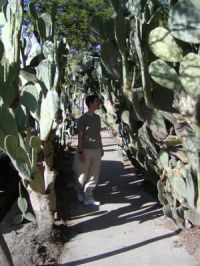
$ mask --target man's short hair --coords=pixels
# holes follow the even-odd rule
[[[93,103],[95,99],[99,99],[98,95],[90,95],[86,97],[86,104],[89,109],[90,102],[91,103]]]

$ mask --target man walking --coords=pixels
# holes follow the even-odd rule
[[[78,120],[77,126],[78,134],[78,145],[77,152],[74,159],[74,171],[76,183],[76,187],[77,197],[79,201],[83,201],[85,205],[99,206],[100,202],[96,201],[93,196],[93,191],[97,184],[98,184],[98,180],[100,171],[101,158],[103,155],[103,151],[101,137],[100,133],[101,127],[101,123],[100,116],[94,112],[100,108],[100,101],[97,95],[90,95],[86,97],[86,104],[88,108],[88,112],[84,113]]]

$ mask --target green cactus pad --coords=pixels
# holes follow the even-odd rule
[[[22,97],[22,101],[27,108],[29,109],[31,113],[34,118],[37,118],[37,113],[39,106],[39,101],[40,97],[39,93],[40,93],[35,85],[30,83],[26,85],[25,84],[23,91]]]
[[[52,63],[47,59],[43,60],[42,60],[38,66],[36,68],[37,74],[37,78],[41,81],[42,81],[48,91],[49,90],[52,88],[54,80],[55,71],[53,71],[52,67]]]
[[[13,220],[16,225],[17,225],[23,222],[24,216],[23,218],[23,214],[20,214],[16,216]]]
[[[102,62],[108,73],[115,77],[116,79],[120,79],[121,75],[121,66],[119,60],[119,52],[116,46],[114,46],[111,42],[107,41],[104,41],[101,48],[101,56]]]
[[[171,34],[175,37],[185,42],[192,43],[200,43],[200,30],[199,26],[200,22],[200,14],[199,9],[188,0],[181,0],[176,3],[170,8],[169,15],[169,26]]]
[[[32,181],[32,172],[30,162],[28,156],[26,152],[23,148],[19,147],[18,148],[17,152],[17,156],[16,160],[12,160],[13,164],[16,168],[18,171],[20,176],[24,179],[28,180],[29,182]]]
[[[116,13],[120,12],[121,8],[121,0],[111,0],[111,3]]]
[[[0,106],[0,128],[6,136],[7,135],[13,135],[17,140],[18,138],[18,132],[16,122],[14,118],[7,108],[4,106]]]
[[[30,140],[30,143],[29,143],[31,147],[35,149],[39,149],[41,147],[42,143],[40,139],[36,136],[32,136]]]
[[[43,13],[40,17],[40,19],[44,21],[45,29],[46,30],[42,32],[45,32],[45,38],[49,38],[52,37],[53,31],[53,23],[51,15],[47,13]]]
[[[158,157],[158,153],[155,147],[153,142],[151,140],[149,135],[145,124],[143,124],[143,125],[138,131],[138,135],[140,143],[141,141],[142,147],[144,150],[145,148],[145,152],[150,153],[156,158]]]
[[[136,120],[143,121],[144,121],[143,111],[141,103],[143,101],[144,97],[144,95],[143,88],[136,88],[138,89],[134,89],[132,95],[132,100],[133,106],[136,116]]]
[[[56,50],[55,43],[54,43],[51,41],[45,41],[43,45],[43,51],[44,57],[50,61],[52,63],[54,62],[56,55]]]
[[[30,4],[29,2],[29,11],[31,15],[35,20],[39,18],[38,17],[37,11],[35,7],[35,4],[31,2]]]
[[[103,26],[104,32],[107,39],[111,41],[115,40],[114,27],[114,19],[112,18],[105,20]]]
[[[176,113],[178,112],[177,109],[176,110],[174,106],[173,108],[174,98],[174,91],[171,90],[165,87],[161,86],[157,83],[153,83],[152,97],[156,108],[157,109],[170,113]]]
[[[184,213],[184,217],[189,220],[192,224],[196,226],[200,226],[200,215],[197,211],[190,209],[188,211],[187,209]]]
[[[17,127],[19,131],[20,132],[25,129],[28,125],[29,117],[26,107],[23,105],[18,105],[16,109],[15,110],[15,116]]]
[[[47,139],[52,126],[53,122],[54,119],[59,106],[59,100],[57,92],[55,91],[50,90],[47,94],[45,99],[43,99],[41,106],[40,118],[39,122],[40,126],[40,136],[41,140],[45,140]]]
[[[162,166],[165,170],[168,170],[169,164],[169,154],[165,151],[161,151],[159,154],[159,158],[158,158]]]
[[[151,112],[149,109],[149,112],[146,117],[147,121],[146,122],[148,127],[151,129],[152,133],[152,134],[157,140],[162,141],[168,136],[168,133],[166,127],[165,121],[163,116],[160,111],[152,110]]]
[[[163,211],[164,215],[171,219],[173,218],[172,211],[169,204],[163,206]]]
[[[20,209],[23,214],[27,212],[28,206],[26,198],[20,197],[19,197],[17,202],[18,204],[19,209]]]
[[[156,28],[150,32],[148,41],[149,43],[150,48],[155,55],[161,59],[170,62],[178,62],[181,60],[182,56],[182,51],[181,49],[176,42],[174,38],[170,33],[169,31],[164,28],[160,27],[158,27]]]
[[[131,13],[134,16],[138,19],[141,19],[142,17],[142,13],[144,9],[144,7],[146,3],[146,1],[136,0],[128,0],[127,4],[126,5],[128,9]]]
[[[167,199],[165,198],[164,194],[160,193],[158,193],[158,198],[160,203],[164,206],[168,203]]]
[[[23,217],[27,220],[33,222],[37,221],[36,220],[35,216],[31,213],[29,212],[25,213],[24,213]]]
[[[130,126],[130,112],[128,110],[124,110],[121,115],[121,118],[122,122]]]
[[[174,91],[179,91],[182,87],[182,85],[178,75],[175,70],[171,67],[164,61],[160,59],[157,59],[157,60],[151,63],[149,67],[149,72],[153,80],[159,84],[160,85]]]
[[[195,100],[200,97],[200,76],[199,72],[200,66],[200,55],[192,53],[189,53],[183,58],[180,64],[180,68],[179,72],[181,81],[183,85],[185,91]]]
[[[90,26],[91,30],[95,37],[96,36],[98,38],[102,39],[100,40],[105,39],[104,31],[104,27],[103,20],[101,16],[95,15],[97,16],[92,16],[92,17],[90,21]]]
[[[190,207],[194,209],[195,207],[195,183],[193,179],[191,166],[187,167],[185,167],[186,169],[185,173],[185,177],[187,189],[187,201],[190,206]]]
[[[2,60],[4,52],[4,45],[2,41],[0,39],[0,62]]]
[[[173,135],[168,135],[166,139],[163,140],[163,141],[166,145],[167,147],[171,147],[179,145],[183,144],[182,143],[182,142],[179,136]]]
[[[14,81],[18,78],[19,70],[19,65],[17,61],[17,63],[15,62],[11,62],[13,63],[9,64],[9,67],[7,75],[7,79],[9,82],[10,83]]]
[[[2,65],[0,65],[0,83],[2,84],[4,81],[4,77],[5,79],[4,74],[4,66]]]
[[[9,108],[13,102],[15,98],[16,94],[14,86],[10,83],[2,83],[0,86],[0,95],[3,100],[4,104],[8,106]]]
[[[199,9],[200,9],[200,1],[198,0],[191,0],[192,4]]]
[[[4,140],[6,136],[4,132],[0,129],[0,150],[1,148],[4,152],[5,151],[4,142]]]
[[[115,32],[115,36],[117,43],[118,46],[121,52],[125,52],[124,51],[126,47],[126,42],[127,26],[126,21],[124,17],[121,13],[118,13],[116,17],[115,16],[114,24]]]
[[[31,180],[30,184],[29,184],[32,190],[33,190],[38,193],[45,194],[45,189],[44,178],[39,169],[37,168],[36,167],[36,171],[34,175],[33,180]]]
[[[176,172],[172,171],[171,173],[172,173],[170,177],[170,182],[174,191],[177,195],[181,195],[180,196],[185,198],[186,200],[187,198],[187,187],[183,177],[181,176],[180,175],[179,170],[176,170]]]
[[[4,145],[8,154],[12,159],[16,160],[17,156],[18,147],[16,138],[15,137],[11,135],[7,135],[4,141]]]

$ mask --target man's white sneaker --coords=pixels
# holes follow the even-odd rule
[[[79,192],[77,192],[77,199],[79,202],[83,202],[84,198],[83,194]]]
[[[87,199],[89,200],[84,200],[84,205],[96,206],[100,206],[100,202],[98,201],[93,200],[95,199]]]

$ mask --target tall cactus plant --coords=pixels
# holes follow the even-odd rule
[[[20,38],[22,38],[21,30],[23,19],[23,5],[22,1],[10,0],[4,8],[6,23],[3,30],[3,36],[1,45],[1,67],[3,75],[1,77],[0,100],[0,133],[1,139],[0,144],[0,148],[8,154],[13,164],[18,171],[24,185],[27,189],[39,228],[43,230],[51,229],[53,222],[53,214],[56,209],[54,186],[56,174],[54,169],[53,156],[54,148],[53,143],[57,124],[55,119],[60,103],[59,96],[65,60],[61,59],[67,54],[66,44],[63,40],[57,39],[53,31],[53,18],[48,14],[39,15],[31,3],[30,10],[36,22],[40,36],[40,42],[42,54],[41,60],[37,66],[24,62],[21,65],[20,58],[20,52],[26,48],[21,46]],[[24,67],[24,69],[19,68]]]
[[[101,24],[109,25],[114,32],[109,37],[106,30],[99,35],[101,46],[101,60],[106,71],[100,78],[104,85],[104,90],[115,93],[115,97],[119,99],[120,104],[121,122],[126,124],[131,141],[126,148],[130,159],[138,166],[147,172],[144,177],[153,182],[157,182],[158,196],[163,206],[164,213],[171,218],[182,228],[189,225],[200,225],[200,186],[199,147],[200,143],[199,128],[200,124],[199,115],[199,71],[200,67],[199,50],[199,36],[198,27],[200,18],[198,1],[193,0],[169,1],[163,5],[157,1],[128,0],[126,7],[126,27],[124,26],[123,13],[121,8],[123,5],[122,1],[112,1],[115,14],[113,22],[106,23],[101,20]],[[131,71],[133,74],[132,89],[120,91],[120,87],[129,82],[127,78]],[[164,9],[164,14],[168,14],[169,20],[161,23],[160,18]],[[114,84],[114,89],[107,85],[105,77]],[[125,55],[128,59],[128,69],[124,63]],[[110,47],[106,51],[105,47]],[[113,52],[105,53],[112,50]]]

